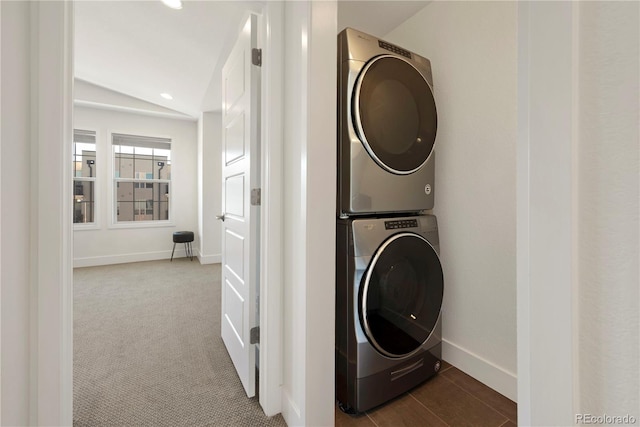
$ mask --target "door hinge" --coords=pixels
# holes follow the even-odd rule
[[[259,188],[255,188],[251,190],[251,205],[254,206],[260,206],[261,204],[261,189]]]
[[[258,325],[257,327],[251,328],[250,331],[250,344],[258,344],[260,341],[260,329]]]
[[[257,66],[261,66],[262,64],[262,49],[257,48],[253,48],[252,51],[252,64]]]

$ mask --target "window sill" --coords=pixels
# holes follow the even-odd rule
[[[74,231],[82,231],[99,230],[100,226],[96,223],[74,223],[73,228]]]
[[[175,227],[175,223],[172,221],[133,221],[131,222],[127,222],[113,223],[109,225],[108,229],[129,229],[152,228],[164,228]]]

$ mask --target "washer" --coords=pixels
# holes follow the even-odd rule
[[[389,218],[343,219],[337,221],[336,354],[336,397],[342,410],[351,413],[359,413],[379,405],[405,392],[431,377],[441,368],[441,311],[443,292],[443,274],[438,255],[439,247],[437,221],[434,215]]]
[[[431,64],[428,59],[359,31],[347,28],[338,35],[338,216],[344,217],[361,214],[411,212],[432,209],[434,205],[434,189],[435,155],[433,151],[437,127],[437,112],[432,90]]]

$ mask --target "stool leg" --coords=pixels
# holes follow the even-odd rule
[[[192,242],[189,242],[190,253],[191,257],[191,261],[193,261],[193,255]]]
[[[193,260],[193,256],[191,246],[191,242],[186,242],[184,243],[185,247],[185,257],[189,257],[191,261]]]
[[[172,253],[170,261],[172,261],[174,254],[176,243],[174,242]]]

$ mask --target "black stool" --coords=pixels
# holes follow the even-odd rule
[[[176,243],[184,243],[186,256],[193,260],[193,255],[191,242],[195,241],[194,240],[194,233],[190,231],[178,231],[173,233],[173,241],[174,243],[171,257],[171,261],[172,261],[175,249]]]

